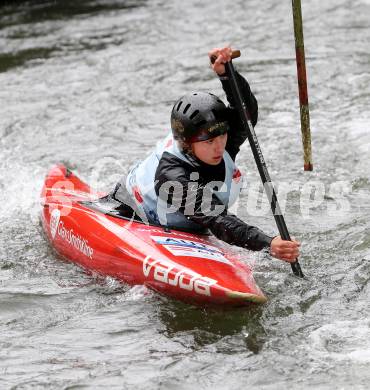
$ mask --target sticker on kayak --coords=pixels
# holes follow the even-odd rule
[[[165,260],[155,260],[147,256],[143,262],[143,275],[151,280],[150,274],[153,269],[152,278],[157,281],[165,283],[171,286],[175,286],[184,290],[193,291],[198,294],[203,295],[211,296],[211,286],[217,284],[217,280],[203,276],[191,270],[179,268],[176,264],[171,261]]]
[[[198,242],[194,241],[176,238],[165,236],[151,236],[151,239],[158,244],[163,245],[169,252],[175,256],[180,256],[193,257],[204,258],[221,262],[231,265],[230,261],[226,259],[221,251],[216,247]]]
[[[54,239],[56,234],[59,223],[60,217],[60,213],[59,209],[54,209],[51,214],[50,221],[50,229],[53,240]]]
[[[50,221],[50,230],[53,241],[57,235],[63,240],[91,259],[93,255],[93,249],[88,245],[88,240],[78,234],[74,232],[73,228],[69,229],[65,226],[63,221],[60,218],[61,214],[59,209],[54,209],[51,214]]]

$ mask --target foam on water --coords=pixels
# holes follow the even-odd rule
[[[325,325],[317,329],[310,334],[311,347],[310,352],[318,355],[322,358],[330,360],[346,361],[351,364],[363,363],[370,363],[370,319],[366,318],[361,320],[351,321],[339,321]]]

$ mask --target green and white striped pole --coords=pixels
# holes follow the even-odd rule
[[[293,17],[295,40],[296,56],[297,72],[299,95],[300,108],[301,128],[304,157],[304,171],[313,171],[311,139],[310,122],[308,98],[305,58],[302,15],[301,6],[301,0],[292,0]]]

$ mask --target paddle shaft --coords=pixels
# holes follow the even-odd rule
[[[270,203],[272,212],[274,216],[280,235],[283,240],[291,241],[290,235],[289,233],[277,199],[276,193],[270,178],[267,168],[257,137],[250,119],[250,115],[248,109],[239,89],[235,73],[235,70],[231,61],[225,64],[225,68],[229,81],[235,105],[247,135],[254,158],[263,184]],[[290,263],[293,273],[297,276],[304,277],[298,259],[294,263]]]

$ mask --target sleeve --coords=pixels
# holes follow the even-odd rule
[[[229,120],[230,128],[226,149],[234,161],[239,151],[241,146],[247,138],[247,134],[237,112],[231,90],[228,78],[225,74],[219,77],[221,82],[229,104]],[[246,103],[251,119],[253,127],[257,124],[258,116],[258,104],[256,99],[250,88],[249,84],[246,79],[237,72],[236,74],[237,81],[243,98]]]
[[[256,227],[246,223],[233,214],[228,214],[222,202],[213,194],[205,194],[205,191],[209,191],[209,188],[199,187],[196,196],[194,214],[188,216],[189,219],[207,228],[219,239],[229,244],[249,249],[254,251],[258,251],[270,247],[272,238]],[[205,212],[202,209],[202,199],[206,199],[210,198],[212,199],[210,207],[211,210],[216,210],[216,208],[223,209],[222,213]]]
[[[170,204],[182,205],[179,209],[188,219],[210,230],[217,238],[230,244],[256,251],[270,247],[272,238],[256,227],[249,225],[241,220],[236,216],[232,214],[227,214],[225,206],[214,193],[213,189],[207,185],[189,185],[190,180],[188,176],[188,172],[183,168],[179,166],[174,167],[167,164],[163,164],[162,169],[157,170],[155,187],[157,195],[163,194],[160,188],[163,183],[170,181],[176,181],[182,184],[182,191],[174,191],[165,195]]]

